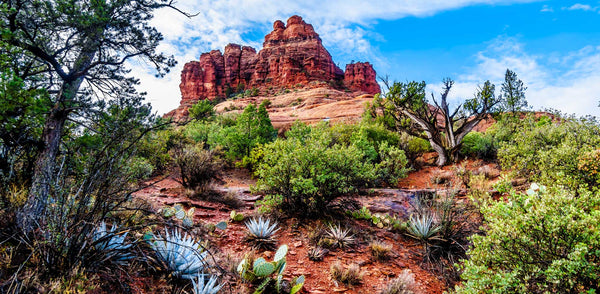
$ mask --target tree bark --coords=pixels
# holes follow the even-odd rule
[[[46,213],[46,208],[50,203],[51,197],[50,195],[52,186],[55,181],[56,164],[56,159],[59,153],[65,124],[68,117],[71,111],[68,106],[75,98],[82,82],[83,78],[79,78],[73,81],[63,84],[56,103],[46,118],[42,135],[43,148],[35,162],[35,167],[31,186],[26,203],[22,209],[17,214],[17,220],[20,227],[26,233],[33,231],[37,227],[45,223]]]

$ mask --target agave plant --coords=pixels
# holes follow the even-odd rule
[[[206,279],[206,275],[202,274],[198,274],[196,278],[192,280],[193,294],[214,294],[218,292],[223,286],[223,284],[217,285],[217,277],[211,275],[207,282]]]
[[[311,261],[322,261],[325,255],[327,255],[329,252],[330,251],[326,249],[318,246],[317,247],[313,247],[309,249],[307,253],[308,257]]]
[[[150,243],[158,258],[166,267],[170,271],[173,276],[185,279],[193,279],[198,273],[202,272],[206,264],[205,260],[207,253],[197,241],[193,238],[185,233],[181,234],[179,230],[175,229],[171,233],[165,229],[165,236],[151,234],[152,237]]]
[[[125,239],[128,233],[126,232],[122,234],[117,233],[118,231],[118,226],[113,225],[109,231],[104,220],[96,229],[92,236],[96,250],[101,252],[109,259],[118,264],[123,265],[134,256],[128,251],[132,244],[125,243]]]
[[[277,226],[277,222],[273,222],[271,225],[271,220],[266,218],[264,219],[260,216],[257,218],[253,218],[246,222],[245,224],[248,230],[247,241],[251,242],[255,248],[274,248],[276,242],[273,238],[275,233],[280,229]]]
[[[441,227],[435,225],[434,220],[435,216],[431,213],[423,213],[416,216],[412,215],[411,214],[408,229],[409,235],[417,239],[424,241],[431,239],[433,239]]]
[[[337,225],[330,225],[326,233],[327,237],[330,241],[330,246],[333,248],[345,248],[350,246],[355,240],[354,236],[351,234],[349,229],[342,229],[338,223]]]

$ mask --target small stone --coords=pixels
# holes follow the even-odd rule
[[[293,243],[294,247],[299,248],[297,247],[301,247],[303,245],[302,241],[298,241]]]
[[[268,259],[272,258],[273,254],[273,252],[271,251],[266,251],[262,254]]]
[[[291,249],[288,253],[291,255],[296,255],[297,254],[296,251],[292,250]]]

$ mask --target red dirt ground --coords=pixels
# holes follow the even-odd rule
[[[372,260],[368,247],[368,241],[363,240],[351,250],[330,252],[323,261],[315,262],[308,259],[309,240],[308,233],[318,222],[304,222],[296,228],[291,227],[299,222],[294,219],[287,219],[280,225],[281,229],[278,233],[278,245],[287,244],[290,248],[287,259],[286,278],[290,279],[295,276],[306,275],[305,293],[376,293],[389,281],[405,269],[409,269],[414,275],[421,293],[442,293],[447,290],[445,283],[433,273],[424,269],[421,256],[422,246],[415,240],[374,226],[367,222],[348,219],[345,225],[369,239],[383,241],[393,246],[392,258],[384,262]],[[150,202],[157,211],[166,205],[180,203],[187,207],[196,207],[195,220],[200,223],[211,224],[229,220],[230,208],[223,204],[187,198],[185,189],[171,176],[159,181],[152,186],[138,192],[136,196]],[[245,170],[236,169],[226,171],[220,184],[215,184],[212,189],[233,193],[246,202],[245,207],[236,210],[247,216],[256,214],[253,203],[261,196],[250,195],[250,186],[256,182]],[[244,240],[246,229],[243,222],[234,223],[229,222],[227,230],[212,235],[209,240],[225,254],[228,253],[239,258],[252,249]],[[420,170],[412,172],[398,183],[398,188],[411,189],[422,189],[426,188],[443,189],[444,185],[434,185],[431,180],[435,174],[452,171],[453,167],[440,168],[432,166],[428,166]],[[330,278],[329,267],[337,259],[344,265],[359,264],[364,274],[362,284],[350,287],[335,282]],[[381,200],[381,197],[398,202],[391,189],[378,189],[380,196],[360,196],[358,199],[363,205]],[[468,169],[475,169],[485,164],[479,161],[467,161],[466,165]],[[273,252],[259,252],[260,255],[272,258]],[[452,181],[458,181],[455,177]]]

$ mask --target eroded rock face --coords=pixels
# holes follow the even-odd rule
[[[376,73],[371,64],[367,62],[363,63],[361,62],[346,65],[346,68],[344,78],[344,82],[345,86],[351,90],[356,91],[362,91],[367,93],[372,94],[380,93],[380,87],[376,80]]]
[[[180,107],[166,115],[179,120],[187,116],[187,109],[201,99],[219,99],[244,90],[256,88],[261,95],[269,95],[269,91],[301,87],[326,87],[371,94],[380,93],[373,67],[368,63],[356,63],[346,66],[346,74],[335,64],[312,25],[308,24],[299,16],[293,16],[288,19],[286,24],[279,20],[274,23],[272,32],[265,37],[262,50],[258,53],[251,47],[230,44],[225,47],[224,53],[216,50],[201,55],[200,60],[187,63],[182,71],[180,88],[182,96]]]

